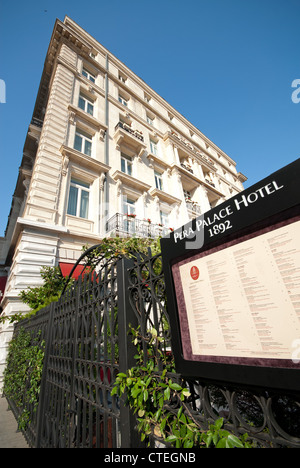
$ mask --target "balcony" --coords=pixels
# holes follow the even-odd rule
[[[123,122],[119,121],[115,128],[114,140],[118,146],[125,144],[132,148],[140,155],[146,148],[146,146],[144,142],[144,138],[141,131],[136,130],[132,129],[131,126]]]
[[[190,165],[184,163],[180,163],[181,167],[183,168],[192,174],[194,174],[194,172]]]
[[[29,126],[28,133],[29,137],[34,140],[38,143],[40,138],[43,126],[43,121],[36,118],[32,118],[32,119]]]
[[[174,143],[179,150],[180,148],[182,152],[193,157],[197,156],[197,159],[199,163],[208,169],[215,171],[216,169],[215,163],[211,157],[206,153],[207,150],[202,148],[197,145],[193,144],[180,135],[173,131],[168,131],[163,135],[164,142],[169,140]]]
[[[37,127],[42,128],[43,126],[43,121],[34,117],[33,117],[31,121],[31,125],[33,125]]]
[[[206,184],[207,183],[211,186],[215,188],[216,186],[215,185],[210,179],[206,178],[205,179]]]
[[[130,237],[155,238],[165,236],[169,234],[174,229],[165,227],[159,224],[153,224],[150,219],[146,220],[137,219],[135,215],[131,215],[116,213],[107,221],[106,226],[106,232],[111,236]]]
[[[201,213],[201,209],[198,203],[192,200],[191,198],[187,197],[185,199],[187,209],[191,212],[197,216],[199,216]]]

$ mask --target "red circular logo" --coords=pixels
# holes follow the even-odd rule
[[[190,271],[191,276],[193,280],[197,280],[199,277],[199,269],[195,266],[193,266]]]

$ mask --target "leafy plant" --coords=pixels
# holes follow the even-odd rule
[[[36,310],[44,307],[55,300],[60,297],[60,293],[62,292],[65,282],[65,278],[63,276],[59,267],[47,267],[43,266],[41,270],[41,276],[43,280],[43,285],[36,287],[30,287],[26,290],[21,291],[20,295],[19,295],[23,303],[27,304],[32,310]]]
[[[160,241],[159,237],[155,239],[149,238],[139,238],[135,237],[125,238],[115,237],[113,238],[105,238],[101,240],[101,244],[95,249],[91,253],[91,258],[95,256],[100,256],[104,255],[105,258],[108,258],[121,256],[134,257],[137,252],[143,254],[148,254],[148,249],[152,249],[151,250],[153,256],[161,252]],[[88,245],[84,245],[82,250],[85,251],[90,247]]]
[[[29,408],[32,408],[33,413],[37,410],[43,366],[44,356],[44,349],[45,345],[44,341],[40,341],[40,332],[36,337],[32,337],[30,333],[24,330],[21,326],[17,334],[10,342],[7,359],[7,365],[4,374],[4,386],[3,390],[6,397],[12,401],[20,411],[18,422],[20,429],[25,429],[30,422],[30,415]]]
[[[20,292],[19,296],[22,302],[28,305],[31,310],[25,314],[20,312],[12,315],[0,317],[0,322],[9,321],[9,323],[19,322],[19,321],[33,316],[41,309],[58,300],[59,299],[65,284],[66,280],[63,276],[59,267],[48,267],[44,266],[41,270],[41,276],[43,280],[43,285],[35,287],[30,287]]]
[[[218,448],[251,447],[246,441],[247,434],[240,439],[223,428],[223,418],[218,419],[215,423],[211,424],[208,431],[203,431],[190,409],[188,402],[190,393],[182,381],[178,381],[178,377],[175,373],[174,359],[160,349],[163,339],[158,336],[157,331],[153,328],[150,332],[148,337],[142,337],[139,330],[131,329],[134,344],[137,350],[136,359],[137,365],[126,372],[118,374],[112,393],[121,396],[126,394],[126,402],[137,416],[137,428],[141,435],[141,440],[150,443],[150,436],[153,435],[168,444],[177,448],[189,448],[196,447],[203,448],[214,447]],[[148,353],[147,359],[144,360],[142,341],[147,341]],[[163,371],[159,370],[162,363]]]

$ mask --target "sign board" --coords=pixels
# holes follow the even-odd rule
[[[161,240],[161,244],[172,337],[172,347],[175,358],[177,371],[186,377],[194,377],[213,382],[234,383],[295,391],[300,391],[300,159],[294,162],[187,224]]]

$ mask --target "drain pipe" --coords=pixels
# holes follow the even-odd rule
[[[107,127],[105,134],[104,147],[105,145],[105,164],[109,166],[109,104],[108,100],[109,88],[109,80],[108,76],[109,66],[109,57],[106,53],[106,62],[105,85],[105,124]],[[109,189],[108,178],[107,173],[104,182],[104,213],[102,208],[103,217],[103,221],[104,221],[103,225],[104,233],[106,230],[106,221],[108,220],[109,210],[108,211],[109,203]]]

